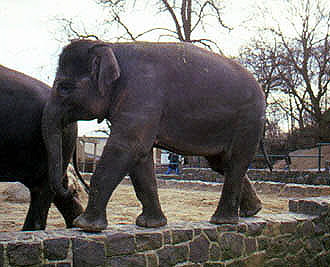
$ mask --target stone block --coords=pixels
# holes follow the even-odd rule
[[[172,230],[172,235],[173,241],[172,239],[173,244],[176,244],[189,241],[192,240],[193,236],[193,230],[191,229],[176,229]]]
[[[282,234],[293,233],[291,234],[296,233],[297,229],[297,222],[295,221],[284,221],[280,223],[280,233]]]
[[[315,223],[314,227],[315,233],[315,235],[324,235],[328,230],[328,226],[327,226],[323,223]]]
[[[164,241],[164,245],[168,244],[172,244],[172,238],[171,231],[169,230],[163,232]]]
[[[271,241],[271,238],[269,237],[264,236],[261,236],[257,237],[257,244],[258,250],[266,250],[268,248]]]
[[[237,259],[230,263],[226,264],[226,267],[255,267],[264,266],[265,258],[265,253],[263,250],[262,252],[258,252],[254,254],[247,257],[242,257],[244,258]]]
[[[212,243],[210,246],[209,256],[209,260],[212,261],[219,261],[221,258],[222,257],[220,248],[219,244],[216,243]]]
[[[136,236],[136,247],[137,251],[141,251],[154,250],[160,248],[163,244],[163,238],[162,233],[137,233]]]
[[[322,241],[317,238],[311,238],[304,241],[306,242],[306,246],[305,247],[306,251],[310,253],[310,254],[314,254],[314,255],[322,251],[323,250],[323,246]]]
[[[302,248],[295,256],[295,260],[296,266],[310,266],[312,265],[307,263],[311,260],[311,258],[308,254],[305,249]]]
[[[303,248],[305,244],[304,243],[302,239],[298,239],[294,237],[290,239],[289,244],[287,248],[287,252],[293,255],[294,255]]]
[[[221,250],[222,255],[225,260],[234,258],[242,256],[244,253],[244,238],[242,234],[236,233],[226,232],[228,233],[224,233],[218,238],[218,242]]]
[[[268,222],[265,228],[264,229],[263,234],[267,236],[275,236],[279,235],[281,231],[280,230],[281,224],[278,222]]]
[[[9,243],[7,247],[7,255],[10,265],[16,266],[32,265],[41,264],[41,255],[42,251],[40,242],[35,242],[23,243],[17,242],[19,243]]]
[[[153,252],[150,253],[146,254],[145,253],[146,260],[147,258],[147,263],[146,267],[152,267],[157,266],[159,265],[158,260],[158,259],[157,255]]]
[[[73,263],[73,267],[96,266],[104,266],[106,262],[105,250],[103,242],[99,242],[92,240],[76,238],[72,241]]]
[[[282,257],[286,255],[287,253],[288,247],[290,246],[291,236],[292,235],[280,235],[270,240],[269,245],[267,249],[267,256],[270,257]]]
[[[248,223],[247,226],[247,234],[252,236],[256,236],[261,234],[266,226],[266,223]]]
[[[314,235],[314,223],[312,221],[308,220],[304,222],[303,222],[299,225],[298,226],[298,230],[299,234],[301,234],[303,236],[309,236]]]
[[[126,233],[109,233],[111,234],[106,234],[106,256],[112,256],[127,255],[132,254],[136,251],[135,240],[133,235]]]
[[[112,257],[108,259],[107,266],[116,267],[145,267],[146,265],[146,260],[144,255],[142,254],[136,254],[138,255],[119,256]],[[93,266],[95,265],[90,265]]]
[[[251,254],[257,251],[257,242],[255,238],[245,238],[244,241],[245,247],[245,251],[247,255]]]
[[[190,261],[196,263],[202,263],[206,262],[209,258],[209,241],[202,235],[192,240],[194,241],[190,242]]]
[[[217,232],[216,228],[211,228],[207,229],[203,229],[203,231],[209,239],[211,241],[217,241]]]
[[[182,263],[188,260],[188,256],[189,250],[187,245],[178,245],[176,246],[166,246],[163,248],[158,250],[157,253],[159,261],[159,266],[161,267],[174,266],[179,263]]]
[[[58,238],[54,239],[49,239],[44,241],[44,255],[46,259],[51,260],[62,260],[66,259],[67,256],[70,243],[69,239],[65,238]]]

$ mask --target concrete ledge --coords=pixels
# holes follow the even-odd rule
[[[289,200],[289,211],[294,212],[312,215],[315,215],[320,216],[327,212],[330,205],[330,200],[329,196],[327,197],[319,197],[300,199],[295,199]]]

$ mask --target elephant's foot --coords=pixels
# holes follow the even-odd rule
[[[142,214],[139,215],[136,220],[136,225],[143,227],[152,228],[157,228],[163,226],[167,224],[167,218],[163,215],[157,217],[153,216],[148,216],[142,213]]]
[[[106,229],[107,227],[107,221],[105,217],[94,218],[90,216],[86,215],[86,213],[84,213],[78,217],[74,220],[73,225],[76,227],[78,227],[87,232],[101,232],[101,231]]]
[[[69,228],[75,227],[73,223],[76,218],[83,213],[84,210],[82,205],[80,203],[76,198],[74,198],[74,202],[70,203],[68,203],[67,208],[69,209],[64,209],[63,211],[63,207],[60,211],[61,211],[66,223],[66,227]]]
[[[241,204],[240,211],[240,216],[243,217],[250,217],[255,215],[262,209],[262,205],[261,202],[257,202],[259,203],[256,203],[252,206],[242,206]]]
[[[213,215],[210,220],[210,223],[215,224],[237,224],[239,221],[239,217],[237,216],[221,216]]]

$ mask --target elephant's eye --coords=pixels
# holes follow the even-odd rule
[[[62,84],[61,84],[57,87],[57,91],[61,96],[65,96],[70,94],[73,91],[74,87],[72,84],[68,84],[64,83]]]

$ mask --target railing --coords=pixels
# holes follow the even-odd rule
[[[295,155],[283,154],[285,155],[270,154],[267,156],[271,159],[272,158],[286,159],[287,158],[317,158],[318,160],[318,164],[317,168],[320,173],[321,169],[323,155],[322,154],[322,146],[326,145],[330,145],[330,143],[319,143],[317,144],[318,148],[318,154],[312,155]],[[264,158],[264,155],[262,154],[258,154],[257,153],[256,158]]]
[[[330,143],[317,143],[318,149],[317,154],[311,155],[299,155],[279,154],[270,154],[267,156],[271,159],[286,159],[289,161],[290,158],[309,158],[313,159],[318,158],[317,170],[320,172],[322,169],[322,160],[324,157],[322,154],[322,147],[326,145],[330,145]],[[82,155],[80,158],[79,167],[82,172],[87,171],[94,172],[97,160],[96,157],[96,145],[99,144],[95,141],[84,138],[83,140],[80,140],[84,148],[86,143],[92,143],[94,146],[94,157],[89,159],[89,161],[85,155]],[[208,167],[207,161],[202,157],[186,157],[191,159],[187,161],[189,162],[183,166],[194,168]],[[257,154],[255,158],[260,159],[264,158],[264,154]],[[160,160],[155,160],[155,162],[160,162]],[[326,163],[325,165],[326,169],[327,169]],[[154,165],[160,165],[159,164]]]

